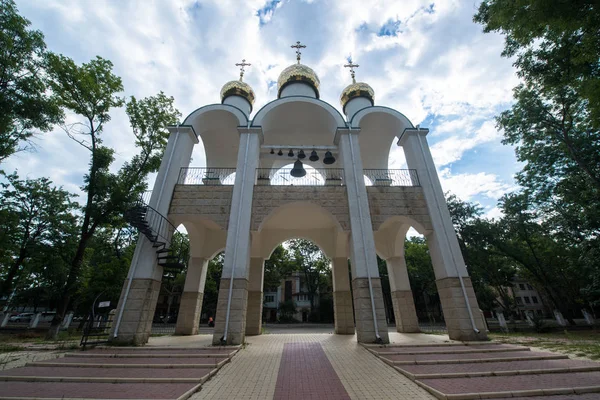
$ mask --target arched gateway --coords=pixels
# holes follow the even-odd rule
[[[404,257],[404,236],[411,225],[426,236],[435,270],[436,281],[450,338],[461,340],[481,340],[486,338],[484,323],[467,273],[426,138],[428,130],[414,126],[403,114],[391,109],[374,105],[374,91],[369,85],[355,81],[352,68],[352,84],[344,89],[341,100],[345,118],[333,107],[319,99],[319,79],[312,69],[302,64],[298,53],[298,62],[285,69],[278,79],[278,97],[250,117],[255,95],[249,85],[240,80],[226,83],[221,92],[222,103],[201,107],[190,114],[181,125],[173,126],[148,207],[167,218],[172,224],[161,222],[159,218],[147,221],[148,228],[139,240],[121,296],[111,336],[112,341],[141,344],[148,340],[163,272],[156,243],[157,232],[168,243],[171,232],[163,226],[185,225],[190,237],[190,260],[176,328],[176,334],[197,334],[208,260],[225,248],[225,256],[215,321],[214,343],[241,344],[246,335],[260,334],[264,263],[276,245],[291,237],[306,237],[318,244],[333,261],[335,331],[339,334],[356,334],[359,342],[389,342],[376,255],[387,260],[398,332],[418,332],[418,324]],[[392,140],[403,148],[409,170],[388,170],[388,156]],[[193,147],[201,137],[206,151],[207,168],[191,168],[189,164]],[[348,258],[351,262],[351,280],[348,274]],[[282,168],[294,162],[293,170]]]

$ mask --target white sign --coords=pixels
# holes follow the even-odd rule
[[[98,305],[99,308],[103,308],[111,306],[110,305],[110,301],[103,301],[102,303],[101,301]]]

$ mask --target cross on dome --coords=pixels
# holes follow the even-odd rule
[[[356,83],[355,76],[355,72],[354,68],[358,68],[360,66],[357,64],[353,64],[351,56],[349,59],[348,57],[348,64],[345,64],[344,67],[349,68],[350,68],[350,71],[353,83]]]
[[[300,64],[301,56],[301,50],[299,49],[306,48],[306,45],[301,44],[300,40],[295,43],[297,44],[291,46],[291,48],[295,48],[296,50],[296,56],[298,64]]]
[[[242,81],[246,66],[251,66],[251,64],[250,63],[246,63],[246,60],[244,59],[243,58],[241,63],[236,63],[235,65],[240,67],[240,79],[238,80]]]

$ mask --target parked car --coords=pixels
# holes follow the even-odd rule
[[[41,322],[51,322],[54,318],[56,314],[55,310],[50,312],[43,312],[41,316]]]
[[[14,316],[10,317],[10,321],[13,322],[26,322],[31,320],[34,315],[33,313],[21,313]]]

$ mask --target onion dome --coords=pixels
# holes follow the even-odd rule
[[[359,97],[366,97],[374,106],[374,91],[367,83],[361,82],[354,82],[346,87],[342,92],[340,99],[341,104],[344,110],[348,102],[353,99]]]
[[[313,88],[316,94],[316,97],[319,98],[319,91],[320,81],[316,73],[308,66],[298,63],[299,64],[294,64],[284,69],[278,79],[278,98],[280,98],[282,90],[289,84],[299,82],[304,82]]]
[[[250,104],[250,111],[255,99],[255,94],[252,88],[246,83],[240,80],[235,80],[226,83],[221,90],[221,97],[222,103],[227,97],[235,95],[240,96],[247,100]]]

